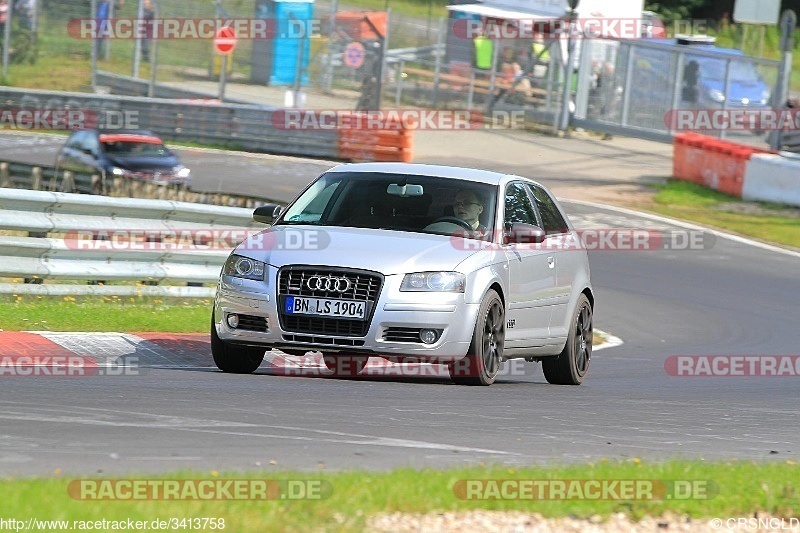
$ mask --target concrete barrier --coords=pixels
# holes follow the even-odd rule
[[[779,155],[770,151],[694,133],[685,133],[674,136],[673,174],[675,178],[699,184],[724,193],[750,200],[766,201],[800,206],[800,157],[789,154]]]
[[[769,154],[759,154],[751,157],[748,163],[744,179],[744,185],[742,193],[742,197],[747,200],[766,201],[800,206],[800,158]]]

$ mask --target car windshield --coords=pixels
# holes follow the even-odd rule
[[[112,138],[108,140],[100,140],[105,153],[113,155],[132,156],[165,157],[170,155],[168,150],[165,145],[158,140],[127,140]]]
[[[335,172],[323,175],[290,206],[277,223],[367,228],[446,235],[465,234],[469,224],[477,232],[466,232],[466,237],[483,238],[491,234],[495,210],[496,186],[456,179],[414,175],[362,172]]]
[[[700,67],[700,74],[712,80],[721,81],[725,80],[727,61],[721,59],[707,58],[697,58],[696,60]],[[730,63],[730,74],[731,80],[736,82],[755,83],[759,82],[759,77],[758,73],[751,63],[733,60]]]

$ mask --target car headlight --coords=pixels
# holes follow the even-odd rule
[[[188,178],[190,174],[190,169],[186,167],[175,167],[174,171],[177,177],[182,178]]]
[[[126,174],[126,170],[118,167],[113,167],[111,173],[116,176],[122,176]]]
[[[242,256],[231,254],[224,265],[223,273],[231,276],[260,281],[264,279],[265,263]]]
[[[762,93],[761,104],[765,105],[768,104],[771,96],[771,94],[769,90],[766,89],[762,91]]]
[[[456,272],[421,272],[408,274],[404,278],[400,287],[400,291],[407,292],[464,292],[466,283],[466,275]]]
[[[715,89],[710,89],[708,92],[710,99],[714,101],[715,102],[720,103],[724,102],[726,98],[723,92],[719,90]]]

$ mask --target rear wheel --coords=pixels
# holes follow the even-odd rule
[[[484,298],[479,311],[470,348],[466,357],[449,366],[449,371],[451,378],[456,384],[489,386],[495,381],[502,359],[505,331],[504,304],[495,290],[489,290]]]
[[[217,367],[224,372],[242,374],[248,374],[254,372],[260,365],[263,361],[266,349],[262,347],[244,346],[232,344],[224,341],[218,337],[213,316],[212,314],[211,325],[211,349],[213,358]]]
[[[324,355],[323,360],[326,367],[330,371],[336,376],[357,376],[365,367],[369,358],[368,356],[344,356]]]
[[[580,385],[588,371],[591,357],[593,336],[592,315],[592,307],[587,297],[582,294],[579,299],[577,307],[572,319],[567,342],[561,354],[556,357],[547,357],[542,360],[542,366],[545,378],[550,384],[573,385]]]

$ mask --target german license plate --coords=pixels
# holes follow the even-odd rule
[[[287,296],[284,305],[284,310],[285,314],[323,316],[340,318],[355,319],[365,319],[365,302],[361,301],[317,298],[311,298],[291,296]]]

